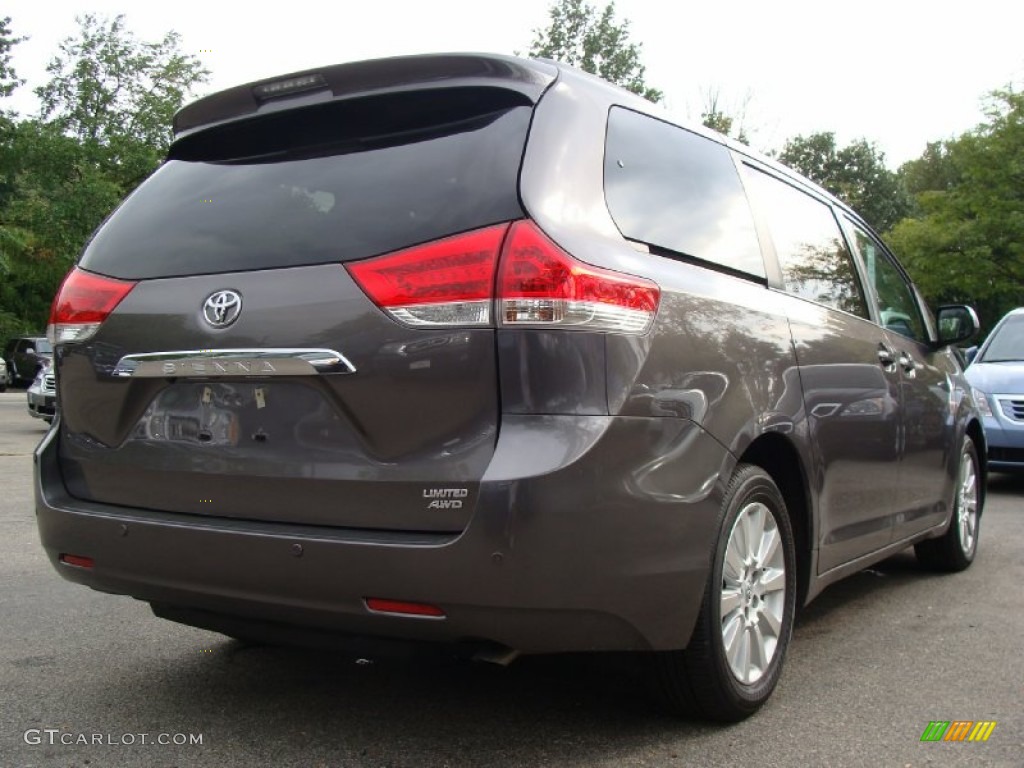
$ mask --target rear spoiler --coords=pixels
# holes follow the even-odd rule
[[[517,91],[535,103],[559,73],[555,66],[541,62],[491,54],[431,54],[354,62],[287,74],[227,89],[195,101],[179,110],[172,119],[175,140],[208,127],[269,112],[371,93],[397,92],[425,87],[440,88],[490,85]]]

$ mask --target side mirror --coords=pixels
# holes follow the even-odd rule
[[[947,346],[967,341],[975,336],[981,328],[977,315],[971,307],[964,305],[946,305],[938,308],[937,315],[939,346]]]

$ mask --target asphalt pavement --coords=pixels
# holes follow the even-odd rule
[[[782,680],[772,700],[754,718],[729,727],[666,717],[649,691],[641,665],[631,655],[524,658],[507,668],[427,659],[358,658],[334,653],[252,646],[155,618],[144,603],[91,591],[59,579],[39,546],[32,501],[32,451],[47,427],[26,414],[24,392],[10,391],[0,395],[0,759],[2,768],[142,766],[170,767],[463,766],[849,766],[1024,766],[1024,479],[997,475],[990,483],[977,561],[963,574],[940,576],[924,572],[909,550],[830,588],[799,615]],[[920,741],[929,721],[996,721],[987,743]]]

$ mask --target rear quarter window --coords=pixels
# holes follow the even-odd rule
[[[613,107],[609,114],[606,144],[604,181],[607,206],[615,223],[625,237],[680,255],[761,278],[765,278],[765,269],[750,208],[731,153],[725,146],[674,125],[623,108]]]

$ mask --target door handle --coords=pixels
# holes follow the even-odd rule
[[[899,364],[908,378],[916,378],[916,364],[912,356],[902,351],[899,356]]]
[[[896,357],[894,351],[883,344],[879,344],[877,353],[878,359],[883,369],[887,372],[893,372],[896,368]]]

